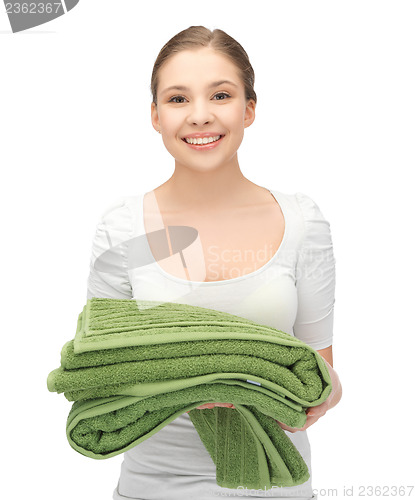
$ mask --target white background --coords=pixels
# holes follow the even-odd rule
[[[74,335],[78,313],[84,305],[92,239],[100,216],[118,197],[149,191],[170,178],[175,162],[150,124],[150,81],[152,66],[161,47],[176,33],[194,24],[223,29],[243,45],[255,70],[258,101],[255,123],[247,129],[238,155],[242,173],[254,183],[287,193],[304,192],[315,200],[331,225],[337,268],[334,344],[334,364],[343,384],[342,402],[309,429],[313,462],[313,487],[322,497],[343,495],[344,487],[352,488],[357,499],[360,486],[406,486],[414,483],[412,397],[414,392],[413,193],[415,113],[415,6],[410,1],[307,1],[143,2],[135,0],[81,0],[78,6],[56,21],[13,35],[5,12],[0,13],[0,138],[2,241],[2,443],[3,472],[2,499],[111,500],[123,456],[94,461],[74,451],[67,442],[64,425],[71,405],[62,395],[47,392],[47,373],[59,366],[61,346]]]

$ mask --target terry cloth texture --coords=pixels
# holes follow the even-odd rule
[[[61,354],[61,366],[48,374],[47,385],[50,392],[63,393],[68,400],[74,402],[68,416],[66,430],[69,443],[79,453],[95,459],[105,459],[122,453],[148,438],[186,411],[216,466],[217,485],[228,488],[242,487],[260,489],[301,484],[309,478],[309,471],[299,452],[275,420],[292,427],[302,427],[306,420],[306,409],[320,404],[326,400],[332,388],[329,372],[323,358],[307,344],[279,330],[230,314],[210,309],[177,303],[95,298],[88,300],[79,316],[75,338],[64,345]],[[209,402],[232,402],[236,409],[220,407],[198,411],[194,408]]]

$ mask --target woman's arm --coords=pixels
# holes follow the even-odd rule
[[[305,425],[300,429],[291,428],[279,423],[283,429],[293,432],[300,430],[305,430],[339,402],[342,392],[339,378],[333,367],[333,357],[332,348],[335,293],[335,260],[331,235],[330,224],[325,218],[317,204],[308,196],[303,193],[296,193],[297,202],[304,221],[302,245],[298,257],[296,269],[296,283],[298,302],[297,315],[293,328],[294,336],[310,346],[319,353],[326,363],[332,380],[332,390],[325,402],[318,406],[311,407],[306,410],[307,418]]]
[[[133,223],[130,209],[127,202],[127,197],[121,197],[102,213],[101,219],[97,225],[92,244],[92,249],[90,261],[90,271],[87,283],[87,299],[94,297],[120,299],[131,299],[133,294],[128,272],[128,264],[127,245],[121,245],[129,240]],[[103,265],[96,268],[97,261],[112,247],[116,249],[109,263],[109,267],[106,271]]]
[[[330,376],[332,380],[333,386],[332,391],[326,401],[328,401],[329,409],[333,408],[340,400],[342,396],[342,388],[340,380],[337,373],[333,368],[333,359],[332,346],[328,347],[317,351],[324,359],[329,370]],[[313,408],[318,408],[317,406]]]

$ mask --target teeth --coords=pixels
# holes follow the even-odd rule
[[[190,144],[205,144],[213,142],[216,142],[221,137],[219,134],[218,136],[206,138],[206,137],[202,139],[203,138],[185,138],[186,142]]]

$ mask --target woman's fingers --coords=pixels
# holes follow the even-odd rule
[[[284,424],[283,423],[276,420],[276,421],[280,426],[282,429],[293,433],[297,432],[300,429],[290,427]]]
[[[303,427],[299,428],[292,428],[276,420],[282,429],[294,433],[299,431],[303,431],[307,429],[312,425],[319,420],[320,417],[326,413],[326,408],[323,403],[322,405],[309,409],[306,413],[306,422]]]
[[[198,409],[212,409],[216,406],[222,407],[235,408],[233,404],[229,403],[207,403],[195,408]]]

